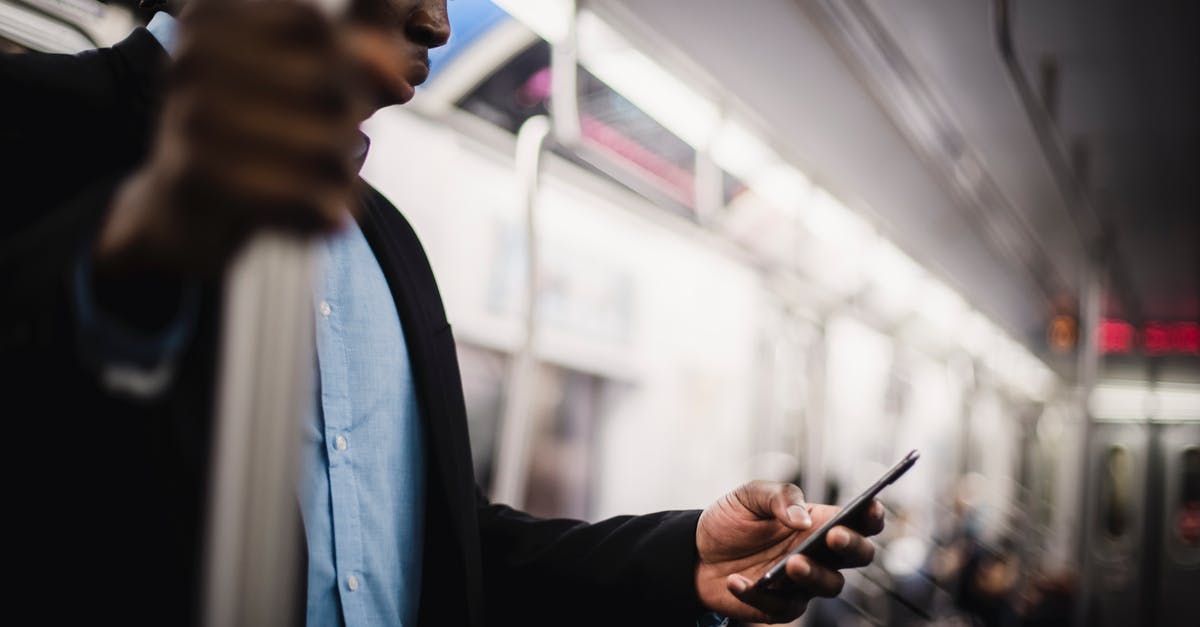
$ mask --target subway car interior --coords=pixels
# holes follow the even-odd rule
[[[922,454],[913,470],[880,494],[887,519],[870,566],[846,570],[842,593],[810,603],[795,625],[1200,625],[1200,204],[1194,178],[1200,155],[1200,11],[1194,3],[1053,0],[450,0],[450,40],[429,52],[431,73],[409,104],[383,108],[361,125],[371,144],[360,176],[400,210],[424,244],[453,329],[476,484],[489,498],[537,516],[597,521],[617,515],[702,508],[745,481],[795,482],[810,503],[845,503],[912,448]],[[116,0],[0,0],[0,49],[11,54],[78,53],[118,42],[151,19],[155,10]]]

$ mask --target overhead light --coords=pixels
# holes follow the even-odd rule
[[[1149,415],[1150,393],[1148,386],[1142,382],[1112,382],[1095,386],[1088,400],[1088,409],[1093,418],[1101,420],[1142,421]]]
[[[720,120],[719,110],[716,105],[635,48],[618,32],[590,11],[580,11],[577,22],[579,62],[590,72],[657,122],[694,148],[701,149],[707,144]]]
[[[1053,385],[1053,374],[1045,364],[1034,355],[1024,346],[1018,343],[1014,343],[1017,349],[1017,366],[1011,373],[1012,380],[1010,384],[1022,393],[1028,398],[1035,401],[1045,401],[1048,397]]]
[[[1156,418],[1165,421],[1193,421],[1200,420],[1200,385],[1190,384],[1160,383],[1155,387],[1156,407]]]
[[[574,0],[493,0],[494,3],[514,18],[524,24],[542,38],[553,44],[564,42],[570,31],[570,22],[575,11]]]
[[[881,314],[888,318],[897,318],[909,312],[915,304],[914,291],[926,275],[919,265],[906,254],[890,242],[880,238],[871,254],[867,269],[867,273],[873,286],[872,291],[874,301]]]
[[[927,321],[932,328],[937,329],[947,334],[958,328],[963,322],[968,313],[968,309],[966,303],[960,295],[939,280],[933,277],[927,277],[917,295],[917,310],[923,319]]]
[[[808,178],[798,170],[782,162],[777,161],[771,164],[764,164],[764,167],[744,180],[755,193],[789,214],[795,214],[809,203],[814,188]]]
[[[857,254],[861,245],[869,240],[873,230],[869,223],[849,209],[824,189],[815,188],[810,201],[803,208],[799,217],[801,221],[810,233],[822,240],[852,249]]]
[[[709,147],[710,154],[714,163],[726,171],[744,181],[749,181],[769,168],[775,163],[780,161],[778,155],[745,126],[735,121],[725,120],[717,130]]]
[[[965,317],[963,321],[959,326],[959,343],[968,353],[978,358],[982,358],[1001,347],[1006,335],[989,319],[978,311],[972,310]]]
[[[1036,401],[1045,401],[1053,388],[1054,378],[1053,372],[1039,359],[1023,345],[1008,335],[1001,334],[998,340],[990,347],[983,359],[988,367],[1003,384],[1027,398]]]

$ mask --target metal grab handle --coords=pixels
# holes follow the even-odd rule
[[[260,234],[235,261],[227,278],[215,432],[213,439],[205,581],[204,623],[210,627],[292,625],[296,590],[299,537],[298,507],[295,495],[302,415],[312,401],[311,382],[314,347],[311,293],[316,253],[312,241],[277,232]]]
[[[540,265],[537,231],[537,200],[541,159],[545,144],[551,133],[551,121],[545,116],[538,115],[526,120],[518,130],[515,160],[518,198],[525,210],[527,263],[524,302],[524,336],[513,361],[507,383],[507,393],[499,428],[499,450],[493,499],[518,507],[523,504],[533,435],[532,410],[536,393],[537,357],[535,351]]]
[[[256,235],[232,264],[226,279],[215,420],[211,455],[208,520],[202,590],[204,624],[210,627],[262,627],[292,625],[295,618],[301,524],[296,496],[302,415],[313,401],[311,377],[315,356],[311,294],[317,262],[314,240],[273,231]],[[342,15],[350,0],[297,0],[317,6],[328,16]]]

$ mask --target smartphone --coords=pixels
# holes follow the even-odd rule
[[[875,498],[885,487],[895,481],[912,467],[919,457],[918,451],[913,449],[904,458],[880,477],[877,481],[840,510],[837,514],[826,522],[766,572],[755,584],[755,588],[765,588],[778,578],[784,574],[786,561],[793,555],[802,554],[818,562],[831,563],[836,557],[825,541],[827,534],[834,526],[841,525],[854,528]]]

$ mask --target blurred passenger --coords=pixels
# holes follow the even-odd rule
[[[436,284],[417,238],[398,210],[356,176],[368,146],[357,124],[381,106],[406,102],[429,73],[428,52],[450,37],[444,0],[355,0],[336,25],[305,5],[277,2],[187,4],[180,25],[164,14],[114,47],[73,56],[33,54],[0,57],[4,153],[19,157],[5,173],[0,283],[7,300],[0,317],[0,340],[11,441],[4,470],[11,539],[5,564],[21,583],[10,588],[41,622],[194,623],[220,302],[219,279],[231,258],[251,235],[268,226],[323,236],[324,275],[316,282],[318,395],[305,419],[299,495],[306,567],[297,577],[307,623],[325,625],[694,624],[707,610],[747,620],[791,620],[816,596],[837,595],[844,581],[836,569],[870,563],[874,548],[860,533],[838,527],[827,538],[841,561],[824,565],[793,557],[779,590],[753,591],[750,582],[836,509],[807,505],[794,485],[760,482],[743,485],[706,509],[601,521],[540,520],[483,499],[473,483],[463,399],[453,340]],[[882,528],[882,508],[876,503],[861,530],[869,536]]]
[[[914,525],[906,511],[900,510],[894,515],[895,521],[888,527],[891,532],[883,541],[884,556],[881,564],[889,577],[892,595],[889,625],[896,626],[921,625],[927,622],[926,617],[934,614],[934,601],[937,590],[935,581],[926,570],[931,553],[929,543],[917,533],[918,526]]]
[[[1071,624],[1076,601],[1074,576],[1067,570],[1052,574],[1039,572],[1032,578],[1024,593],[1023,605],[1020,624],[1026,627],[1057,627]]]
[[[986,627],[1001,627],[1016,624],[1016,615],[1011,599],[1019,573],[1019,561],[1008,545],[999,549],[991,549],[977,542],[970,552],[961,574],[958,601],[959,608],[977,619]]]

